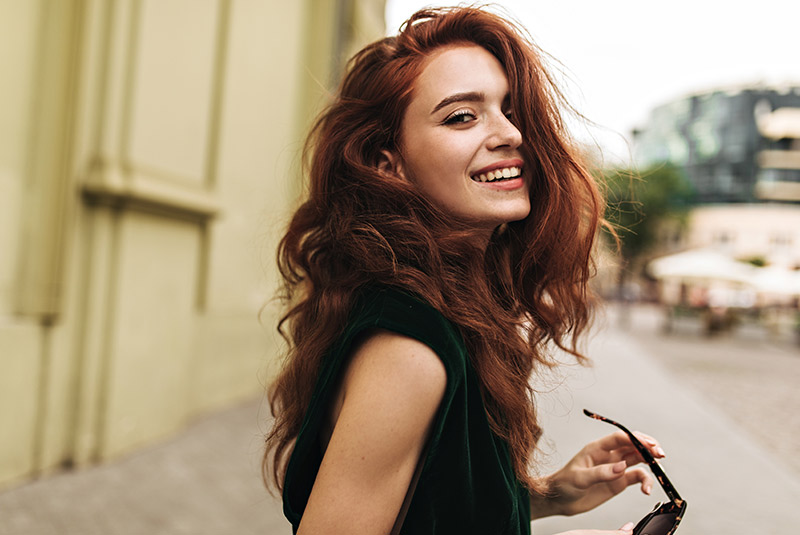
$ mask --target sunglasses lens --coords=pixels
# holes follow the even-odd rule
[[[643,525],[637,526],[634,530],[634,535],[668,535],[672,533],[677,523],[678,513],[661,513],[646,519]]]

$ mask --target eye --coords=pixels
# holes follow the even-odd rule
[[[476,119],[475,114],[468,110],[458,110],[447,117],[442,123],[448,125],[459,124],[464,124]]]

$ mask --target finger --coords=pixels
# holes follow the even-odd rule
[[[625,472],[625,480],[626,486],[630,486],[639,483],[641,491],[646,495],[650,495],[654,483],[653,478],[641,467],[639,468],[630,469]]]
[[[624,432],[620,430],[597,440],[594,444],[602,449],[610,452],[622,448],[635,448],[632,443],[630,437]],[[657,440],[650,436],[640,432],[634,432],[634,434],[651,452],[657,458],[661,458],[666,455]]]
[[[622,431],[617,431],[599,439],[595,443],[597,446],[607,451],[611,451],[619,448],[628,446],[632,447],[632,444],[627,434]]]
[[[596,530],[592,529],[588,530],[573,530],[566,532],[562,532],[556,535],[632,535],[634,526],[634,523],[628,522],[620,528],[616,530]]]
[[[637,431],[633,433],[651,452],[656,458],[661,458],[665,457],[665,453],[656,439],[650,436],[643,433]]]
[[[598,457],[593,456],[598,464],[601,463],[610,463],[614,462],[625,461],[628,466],[632,466],[637,464],[643,462],[643,458],[639,451],[630,444],[626,447],[621,447],[606,453],[601,460],[596,458]]]
[[[606,459],[603,459],[607,462],[620,460],[624,459],[630,467],[644,460],[638,449],[634,445],[626,434],[623,445],[613,450],[609,451]],[[651,455],[656,459],[664,458],[665,454],[659,443],[654,439],[645,435],[641,435],[637,433],[637,437],[648,450]],[[612,444],[608,440],[605,444]]]
[[[632,466],[644,462],[644,460],[641,454],[638,450],[631,450],[623,452],[619,455],[619,460],[625,460],[628,466]],[[658,459],[663,457],[663,455],[658,455],[655,453],[651,452],[654,459]]]
[[[621,458],[626,462],[627,466],[633,466],[644,461],[638,451],[631,451]]]
[[[624,476],[627,466],[624,461],[620,461],[613,463],[607,463],[584,469],[577,472],[575,476],[575,485],[581,488],[587,488],[595,484],[613,481],[618,479]]]

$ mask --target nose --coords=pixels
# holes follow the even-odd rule
[[[489,149],[494,149],[506,147],[516,149],[520,147],[522,143],[522,136],[519,130],[504,113],[499,113],[492,122],[491,127],[491,132],[487,140],[487,145]]]

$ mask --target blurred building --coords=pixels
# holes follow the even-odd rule
[[[281,347],[274,331],[276,312],[270,301],[278,282],[274,259],[275,245],[299,190],[299,152],[304,131],[351,51],[384,34],[384,0],[25,0],[0,3],[0,289],[0,487],[68,465],[81,465],[113,458],[174,433],[197,415],[259,394]]]
[[[634,133],[634,149],[638,166],[646,166],[663,162],[670,162],[682,168],[695,190],[697,203],[730,203],[770,201],[800,202],[800,86],[776,88],[754,86],[712,91],[690,95],[660,106],[653,110],[646,125]]]
[[[800,268],[800,86],[774,87],[753,86],[714,90],[690,95],[658,107],[651,112],[648,123],[634,133],[634,151],[637,163],[642,168],[667,162],[682,169],[695,191],[694,206],[691,210],[685,227],[678,233],[674,227],[665,227],[660,251],[664,253],[690,248],[713,248],[735,258],[755,260],[791,268]]]
[[[747,204],[715,204],[695,207],[689,214],[688,231],[682,241],[682,248],[708,248],[716,250],[736,259],[749,260],[792,269],[800,269],[800,206],[792,204],[770,203],[751,203]]]

